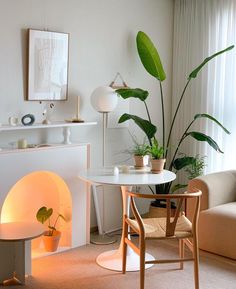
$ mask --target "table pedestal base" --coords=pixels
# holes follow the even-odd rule
[[[0,242],[0,257],[1,255],[0,262],[0,283],[6,283],[3,285],[9,285],[7,284],[13,285],[13,284],[16,280],[23,284],[25,283],[25,242],[23,241],[17,241],[13,242],[3,241],[5,242]]]
[[[112,251],[107,251],[99,255],[96,260],[97,264],[104,268],[115,271],[122,271],[122,256],[120,252],[120,250],[110,250]],[[128,254],[128,252],[127,251],[127,256],[126,271],[139,271],[140,268],[139,263],[139,256],[133,251]],[[153,256],[147,253],[145,255],[145,260],[148,261],[154,260]],[[146,269],[151,267],[154,265],[152,264],[146,264],[145,267]]]

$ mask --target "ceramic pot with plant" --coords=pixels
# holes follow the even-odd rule
[[[52,208],[48,208],[44,206],[39,209],[36,215],[37,220],[41,223],[44,224],[48,219],[48,230],[44,232],[43,239],[44,246],[46,251],[51,252],[57,251],[59,243],[61,236],[61,232],[56,229],[56,226],[58,222],[59,218],[61,218],[65,221],[66,221],[64,216],[63,215],[58,213],[58,214],[53,224],[51,224],[51,219],[50,219],[53,213],[53,209]]]
[[[141,144],[134,140],[134,146],[131,152],[133,154],[135,162],[135,168],[139,169],[143,168],[147,166],[149,161],[148,148],[150,147],[146,144],[145,139]]]
[[[156,138],[152,138],[151,147],[150,145],[148,151],[151,157],[151,169],[152,173],[160,173],[163,171],[166,160],[164,157],[164,154],[165,152],[163,147],[159,145],[159,144]]]

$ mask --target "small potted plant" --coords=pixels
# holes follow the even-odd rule
[[[135,168],[140,169],[148,165],[149,158],[148,151],[149,147],[146,143],[146,142],[145,138],[142,144],[138,143],[137,140],[134,139],[134,148],[129,151],[133,154],[135,162]]]
[[[167,159],[163,158],[165,151],[163,147],[159,145],[159,144],[156,138],[153,138],[152,140],[152,144],[148,149],[148,153],[150,154],[151,158],[151,169],[152,173],[160,173],[163,171],[166,160]]]
[[[48,219],[48,229],[50,230],[45,231],[44,236],[43,234],[43,239],[45,250],[49,252],[53,252],[57,250],[59,243],[61,235],[61,232],[56,229],[57,221],[58,223],[59,218],[61,218],[65,221],[66,221],[64,216],[63,215],[58,213],[54,223],[52,225],[51,222],[50,217],[51,217],[53,213],[53,209],[52,208],[48,208],[44,206],[39,209],[36,215],[37,220],[41,223],[44,224]]]

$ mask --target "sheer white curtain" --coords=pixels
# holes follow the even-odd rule
[[[217,125],[206,120],[197,121],[192,130],[199,130],[213,138],[224,152],[224,154],[218,153],[207,144],[198,142],[193,139],[189,139],[184,142],[180,149],[181,152],[192,155],[200,154],[206,156],[207,167],[205,172],[210,172],[233,168],[236,169],[236,47],[234,49],[212,60],[209,64],[205,66],[196,79],[192,80],[188,88],[178,116],[173,134],[172,143],[173,149],[185,129],[196,113],[206,113],[210,114],[219,120],[232,133],[228,135]],[[173,62],[173,92],[172,115],[174,112],[182,90],[187,80],[189,73],[203,61],[206,57],[231,45],[236,43],[236,0],[175,0],[174,39]]]

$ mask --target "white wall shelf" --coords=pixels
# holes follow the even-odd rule
[[[60,121],[56,122],[52,122],[51,124],[43,124],[37,123],[32,125],[28,125],[24,126],[25,125],[19,125],[13,126],[4,124],[0,126],[0,132],[2,131],[21,130],[35,129],[48,128],[59,128],[72,127],[76,127],[92,125],[96,125],[98,123],[96,122],[85,122],[77,123],[71,122]]]
[[[70,128],[73,127],[81,127],[95,125],[98,123],[96,122],[82,122],[78,123],[74,122],[58,121],[59,122],[53,122],[50,124],[44,124],[38,123],[31,125],[25,125],[27,126],[21,125],[12,126],[10,125],[4,124],[0,126],[0,132],[14,131],[21,130],[26,130],[41,129],[58,128],[62,128],[63,130],[63,135],[64,139],[62,143],[65,144],[71,144],[70,136],[71,134]],[[0,149],[1,151],[1,147]]]

